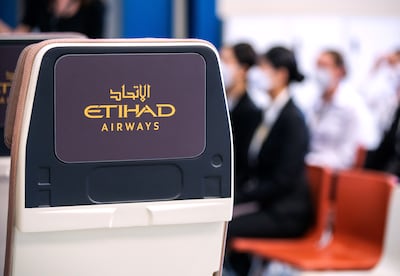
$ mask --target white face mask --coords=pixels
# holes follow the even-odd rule
[[[253,67],[249,70],[247,75],[247,79],[249,90],[253,90],[264,91],[262,92],[268,91],[271,87],[271,82],[269,78],[261,68],[257,66],[256,66],[254,67]]]
[[[332,85],[333,81],[332,77],[328,70],[321,68],[317,68],[316,72],[315,73],[315,79],[319,87],[322,91],[320,92],[323,92]]]
[[[392,71],[393,69],[393,76],[396,82],[397,80],[397,83],[400,83],[400,63],[398,63],[394,65]]]
[[[221,71],[223,79],[223,82],[226,90],[232,87],[234,82],[234,69],[230,66],[223,62],[221,62]]]
[[[400,86],[400,63],[398,63],[395,68],[397,78],[396,76],[396,83],[398,89]]]

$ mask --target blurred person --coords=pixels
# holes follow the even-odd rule
[[[76,32],[84,34],[91,38],[99,38],[103,37],[105,7],[101,0],[26,0],[24,4],[24,11],[22,19],[20,23],[14,30],[0,20],[0,32],[8,32],[27,33],[37,28],[42,32]]]
[[[365,99],[368,107],[374,115],[374,123],[379,135],[379,142],[381,141],[386,131],[388,131],[391,125],[395,111],[399,103],[400,83],[400,49],[378,58],[371,72],[365,81],[365,85],[361,89],[361,94]]]
[[[254,131],[258,125],[261,117],[261,114],[248,94],[248,84],[247,77],[249,69],[256,64],[257,56],[251,45],[246,43],[240,43],[235,45],[223,47],[221,51],[221,64],[224,83],[229,107],[233,133],[235,156],[235,183],[241,183],[243,176],[243,168],[247,166],[248,161],[247,156],[248,148]]]
[[[309,138],[308,130],[303,115],[291,98],[288,89],[289,84],[293,82],[301,82],[304,77],[298,70],[296,61],[293,52],[283,47],[274,47],[264,54],[260,64],[268,83],[267,91],[271,99],[269,106],[262,113],[260,121],[249,146],[247,171],[239,192],[240,198],[234,208],[234,217],[228,227],[228,239],[235,237],[259,237],[280,238],[297,237],[303,235],[312,223],[313,217],[312,206],[306,180],[304,159],[308,150]],[[227,251],[227,265],[233,267],[238,275],[246,275],[249,267],[249,258],[244,255]]]
[[[400,105],[396,111],[392,121],[391,125],[387,131],[386,131],[380,144],[376,150],[368,152],[366,161],[365,168],[375,170],[388,172],[396,175],[400,178],[400,125],[399,127],[400,119]]]
[[[258,108],[263,109],[264,109],[268,106],[270,99],[267,93],[264,92],[268,89],[268,84],[264,73],[260,66],[256,64],[256,65],[249,69],[247,74],[248,84],[248,93],[250,97]]]
[[[374,67],[368,84],[362,92],[367,99],[369,108],[374,112],[375,118],[375,123],[380,135],[381,140],[378,146],[375,150],[368,152],[365,168],[384,171],[396,174],[400,177],[400,130],[399,126],[400,114],[400,49],[395,51],[378,59]]]
[[[257,55],[252,46],[247,43],[239,43],[232,46],[224,46],[220,52],[222,72],[228,103],[229,109],[234,110],[239,102],[247,97],[248,80],[247,75],[249,71],[256,63],[257,59]]]
[[[371,125],[371,114],[366,107],[364,101],[354,89],[346,81],[346,70],[344,58],[338,51],[332,50],[326,50],[321,53],[317,60],[317,69],[315,77],[319,88],[320,95],[307,113],[308,123],[311,133],[311,149],[306,159],[309,164],[321,166],[325,166],[337,169],[343,169],[352,167],[356,161],[357,153],[360,148],[367,149],[371,147],[375,142],[376,136]]]

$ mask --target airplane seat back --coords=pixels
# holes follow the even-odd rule
[[[10,100],[11,89],[16,69],[16,65],[20,55],[26,47],[32,44],[40,42],[47,39],[62,38],[83,38],[83,35],[76,33],[46,33],[36,34],[38,33],[20,34],[13,33],[9,34],[0,34],[0,112],[0,136],[6,136],[5,121],[7,106]],[[10,145],[5,141],[1,141],[0,144],[0,271],[3,271],[4,267],[6,236],[8,205],[8,200],[10,165]]]
[[[198,40],[160,40],[156,39],[126,40],[79,40],[50,40],[36,44],[27,50],[18,85],[18,99],[8,106],[7,116],[15,116],[14,122],[7,126],[13,137],[5,137],[12,145],[11,161],[10,200],[5,275],[203,275],[220,275],[227,222],[231,219],[233,202],[232,187],[232,140],[229,119],[216,50],[206,42]]]

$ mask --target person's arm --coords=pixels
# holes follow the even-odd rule
[[[17,26],[14,31],[16,33],[27,33],[31,31],[31,27],[27,25],[23,24],[21,24]]]
[[[13,33],[11,32],[20,33],[26,33],[31,31],[33,27],[37,25],[37,17],[39,13],[40,5],[39,1],[30,0],[26,0],[24,4],[24,14],[22,19],[18,26],[14,29],[13,29],[0,19],[0,33]]]
[[[27,33],[31,31],[31,29],[29,26],[22,24],[18,25],[15,29],[13,29],[4,22],[1,19],[0,21],[0,33]]]
[[[267,202],[272,199],[288,193],[294,188],[292,185],[295,177],[299,176],[301,172],[305,169],[305,165],[304,161],[305,155],[308,149],[309,137],[307,128],[303,120],[297,117],[293,118],[287,118],[285,128],[285,134],[281,141],[282,145],[284,145],[278,159],[275,161],[278,163],[274,172],[272,172],[271,177],[266,178],[261,176],[256,180],[257,182],[251,190],[246,191],[245,195],[248,201],[254,200]]]
[[[12,30],[5,22],[0,19],[0,33],[8,33],[12,32]]]

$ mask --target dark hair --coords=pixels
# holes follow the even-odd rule
[[[267,60],[273,67],[277,69],[282,68],[286,69],[288,72],[288,84],[294,81],[299,82],[304,81],[304,75],[300,73],[298,69],[297,64],[294,53],[290,50],[284,47],[278,46],[279,47],[274,47],[267,51],[262,57]]]
[[[248,69],[253,66],[256,62],[257,58],[257,55],[253,48],[250,44],[246,43],[241,43],[234,45],[232,48],[235,56],[240,64]]]
[[[343,55],[339,52],[335,50],[331,49],[327,49],[322,52],[332,57],[333,61],[335,65],[343,70],[343,74],[346,75],[346,64]]]

